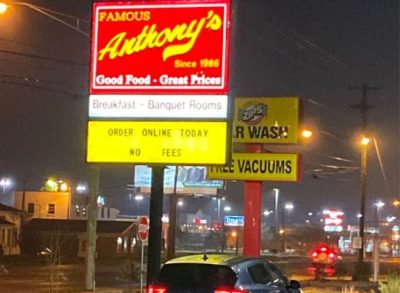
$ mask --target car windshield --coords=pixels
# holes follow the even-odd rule
[[[160,272],[159,282],[170,288],[202,288],[233,287],[237,279],[236,275],[230,267],[205,264],[171,264],[167,265],[164,265]]]

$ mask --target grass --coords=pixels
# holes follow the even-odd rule
[[[400,277],[399,273],[394,273],[396,274],[389,274],[386,282],[381,282],[380,285],[380,289],[381,293],[399,293],[400,291]]]

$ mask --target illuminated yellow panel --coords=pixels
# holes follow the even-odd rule
[[[208,179],[237,180],[276,181],[299,181],[299,155],[297,154],[260,153],[233,153],[232,158],[232,166],[212,167],[208,167],[207,176]]]
[[[161,163],[184,164],[196,164],[200,165],[215,164],[226,164],[227,122],[208,122],[168,121],[157,122],[153,121],[88,121],[88,127],[87,152],[87,162],[137,163]]]
[[[298,139],[299,113],[299,97],[275,97],[273,98],[235,98],[235,105],[233,123],[233,142],[244,143],[288,143],[297,143]]]

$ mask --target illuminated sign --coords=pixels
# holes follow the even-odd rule
[[[254,180],[261,181],[265,180],[278,181],[299,181],[299,161],[300,159],[298,154],[264,153],[233,153],[232,158],[232,166],[208,167],[208,171],[207,175],[209,179],[234,180]]]
[[[244,226],[244,216],[224,216],[224,225],[227,226],[235,227],[240,226]]]
[[[299,113],[299,98],[295,97],[277,97],[275,98],[235,98],[235,105],[233,123],[233,142],[244,143],[296,143],[298,139]]]
[[[227,119],[228,99],[226,95],[192,95],[188,96],[184,95],[91,95],[89,99],[89,117],[94,118],[222,118]]]
[[[226,94],[228,90],[229,25],[230,21],[230,0],[188,1],[184,3],[177,1],[162,1],[123,4],[119,2],[99,2],[93,4],[92,60],[91,64],[90,93],[95,94],[107,93],[118,94],[137,93],[141,94],[162,93]]]
[[[226,164],[227,122],[202,122],[180,121],[89,121],[88,126],[87,149],[87,162],[93,163],[97,162],[128,163],[163,163],[193,165],[222,164]]]
[[[344,213],[340,211],[334,209],[330,209],[332,210],[325,210],[323,211],[324,217],[324,231],[329,232],[339,232],[343,231]]]
[[[174,166],[169,166],[164,169],[164,194],[170,194],[174,192],[175,176],[176,175],[176,193],[181,194],[209,194],[213,195],[217,193],[217,189],[223,188],[224,182],[221,180],[206,180],[207,171],[207,167],[197,166],[178,166],[178,174],[176,174],[176,167]],[[151,184],[151,179],[152,169],[146,166],[140,165],[135,166],[134,182],[134,186],[140,189],[139,192],[150,192]]]

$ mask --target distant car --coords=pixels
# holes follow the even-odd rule
[[[314,274],[316,279],[319,279],[323,275],[331,276],[335,274],[335,268],[338,262],[341,259],[336,250],[327,244],[323,243],[320,243],[311,250],[310,256],[312,263],[312,270]]]
[[[175,258],[165,263],[162,267],[156,282],[152,283],[147,286],[147,293],[188,293],[192,292],[199,293],[285,293],[297,293],[302,292],[300,288],[300,283],[293,280],[289,282],[287,278],[276,266],[266,259],[262,257],[250,257],[220,254],[198,254]]]

